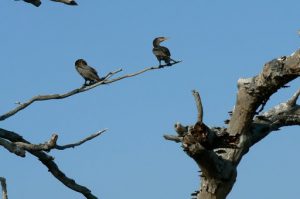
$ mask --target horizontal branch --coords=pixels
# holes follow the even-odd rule
[[[7,189],[6,180],[4,177],[0,177],[0,179],[2,190],[2,199],[8,199]]]
[[[94,84],[87,86],[83,86],[79,88],[77,88],[73,90],[63,94],[40,95],[32,97],[31,99],[24,103],[18,103],[19,105],[14,109],[0,116],[0,121],[2,121],[12,116],[18,112],[24,109],[33,103],[37,101],[41,101],[57,99],[63,99],[79,93],[85,92],[101,85],[108,84],[127,78],[128,78],[139,75],[145,72],[152,70],[160,69],[167,66],[168,65],[162,65],[161,67],[157,66],[153,67],[149,67],[135,73],[129,74],[115,78],[110,80],[109,78],[118,73],[122,71],[122,69],[119,69],[115,71],[111,72],[110,72],[100,81]],[[180,61],[173,64],[172,65],[182,62]]]

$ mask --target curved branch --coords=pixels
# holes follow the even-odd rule
[[[58,165],[54,162],[54,158],[53,157],[46,154],[45,152],[41,151],[28,150],[28,152],[37,157],[39,161],[40,161],[47,167],[49,172],[51,172],[52,175],[66,186],[73,190],[82,194],[88,199],[97,199],[97,197],[92,194],[90,190],[86,187],[78,184],[72,179],[68,177],[59,169]],[[0,128],[0,138],[3,138],[13,142],[25,143],[31,145],[31,143],[23,138],[18,134],[14,132],[9,131]]]
[[[75,148],[75,147],[80,145],[86,142],[95,138],[103,133],[109,129],[103,129],[105,130],[98,131],[98,132],[87,137],[82,140],[81,140],[78,142],[70,144],[59,146],[61,145],[57,145],[56,144],[55,149],[62,150],[70,148]]]
[[[37,101],[42,101],[56,99],[63,99],[69,97],[73,95],[87,91],[96,87],[100,85],[108,84],[127,78],[133,77],[148,71],[162,68],[167,66],[169,65],[163,65],[161,66],[149,67],[135,73],[129,74],[110,80],[109,79],[109,78],[118,73],[122,71],[122,69],[119,69],[115,71],[111,72],[110,72],[100,81],[92,85],[88,86],[83,86],[63,94],[40,95],[32,97],[31,99],[24,103],[16,103],[20,105],[18,106],[14,109],[2,115],[0,115],[0,121],[2,121],[12,116],[18,112],[24,109],[33,103]],[[179,61],[171,65],[174,65],[181,62],[182,61]]]

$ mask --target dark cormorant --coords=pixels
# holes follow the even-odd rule
[[[41,5],[41,1],[39,0],[24,0],[24,2],[30,3],[37,7],[39,7]]]
[[[69,5],[78,5],[75,0],[50,0],[52,1],[59,2]]]
[[[160,46],[160,43],[168,39],[169,38],[163,37],[158,37],[153,40],[153,49],[152,51],[157,58],[159,62],[159,66],[161,67],[162,66],[161,62],[162,60],[169,66],[170,66],[175,63],[177,63],[178,62],[170,58],[171,54],[168,48],[164,47],[165,46]],[[170,62],[172,61],[173,63]]]
[[[97,71],[94,68],[90,67],[84,59],[77,59],[75,63],[75,67],[78,72],[85,80],[84,86],[89,85],[90,85],[102,80],[98,75]],[[89,82],[87,85],[87,81],[89,81]]]

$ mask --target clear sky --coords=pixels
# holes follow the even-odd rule
[[[0,110],[2,114],[14,108],[16,100],[22,102],[38,94],[62,93],[81,86],[84,81],[74,69],[74,61],[79,58],[84,58],[103,75],[112,70],[123,68],[122,74],[130,73],[158,63],[151,51],[153,38],[160,36],[171,37],[163,44],[171,49],[172,57],[183,62],[170,68],[149,72],[133,78],[127,79],[62,100],[38,102],[5,121],[1,122],[1,127],[21,134],[34,143],[44,142],[55,132],[59,134],[59,144],[68,144],[104,128],[110,128],[105,134],[77,148],[63,151],[52,151],[55,160],[65,174],[91,189],[94,194],[103,199],[125,198],[130,199],[189,199],[191,193],[199,188],[198,167],[181,149],[180,145],[166,141],[161,136],[166,133],[175,134],[173,126],[178,120],[184,124],[194,124],[197,111],[190,91],[195,88],[200,92],[204,107],[204,120],[208,126],[224,126],[223,121],[228,118],[227,112],[231,110],[235,102],[238,78],[254,76],[260,72],[264,63],[278,57],[290,54],[299,48],[300,39],[296,32],[300,27],[300,2],[296,0],[275,1],[273,0],[233,1],[199,0],[154,0],[150,1],[130,0],[77,0],[79,6],[72,7],[46,0],[37,8],[22,1],[2,0],[0,4],[0,51],[1,57]],[[249,151],[238,168],[238,176],[236,184],[228,198],[233,199],[267,199],[295,198],[300,195],[299,182],[300,175],[299,144],[300,138],[299,127],[291,127],[272,134]],[[7,178],[10,199],[39,198],[47,199],[58,198],[82,199],[81,195],[72,191],[56,180],[36,158],[28,154],[26,158],[20,158],[0,147],[1,165],[0,175]],[[299,87],[300,83],[299,79],[289,84],[290,88],[281,90],[272,97],[265,109],[287,100]]]

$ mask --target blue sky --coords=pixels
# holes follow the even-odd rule
[[[300,2],[295,0],[277,1],[262,1],[254,0],[250,2],[232,1],[161,0],[145,1],[92,0],[88,1],[78,0],[79,7],[71,7],[45,0],[39,8],[20,1],[0,1],[1,73],[1,84],[0,112],[4,113],[15,107],[14,101],[24,101],[38,94],[62,93],[81,86],[84,81],[74,69],[74,61],[82,57],[102,75],[119,68],[123,68],[122,74],[129,73],[159,64],[151,51],[153,38],[160,36],[171,37],[163,44],[171,49],[172,57],[183,62],[170,68],[149,72],[133,78],[127,79],[62,100],[38,102],[5,121],[1,122],[1,127],[21,134],[27,139],[35,143],[45,142],[55,132],[59,134],[59,144],[65,144],[76,141],[101,129],[110,128],[105,134],[78,148],[51,153],[62,170],[77,182],[90,188],[94,194],[104,199],[126,198],[137,199],[169,198],[176,199],[190,198],[190,194],[199,187],[198,169],[195,163],[183,153],[179,145],[163,140],[162,135],[166,133],[174,134],[173,126],[178,120],[184,124],[192,124],[196,119],[196,109],[190,90],[197,89],[201,94],[204,107],[204,120],[208,126],[224,126],[223,122],[234,105],[238,78],[254,76],[260,72],[264,63],[278,57],[290,54],[299,48],[300,39],[297,34],[300,18],[299,12]],[[239,165],[237,182],[228,198],[233,199],[295,198],[300,192],[298,185],[300,162],[298,156],[300,135],[297,127],[288,127],[271,135],[251,149]],[[36,158],[29,155],[24,159],[17,157],[1,148],[0,155],[2,159],[0,176],[7,177],[9,198],[64,198],[81,199],[81,195],[68,189],[54,178]],[[267,105],[266,109],[286,100],[299,88],[300,83],[299,79],[289,84],[290,88],[281,90],[273,96]]]

